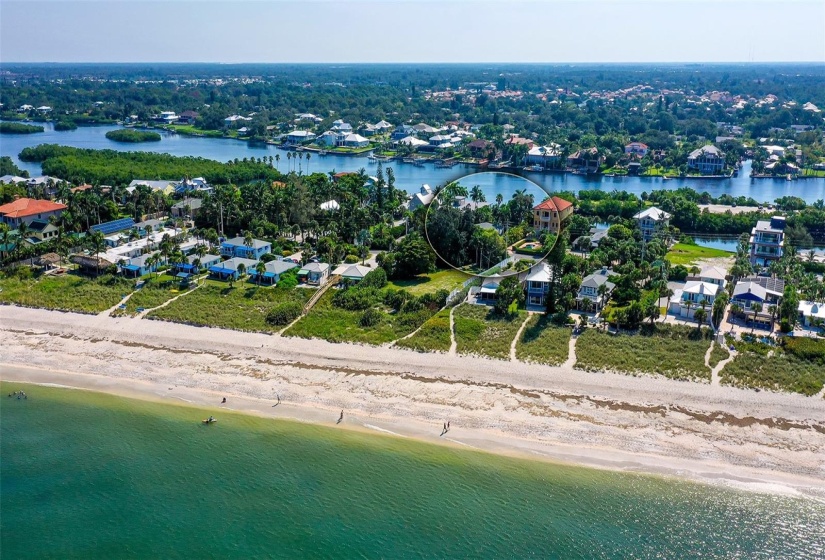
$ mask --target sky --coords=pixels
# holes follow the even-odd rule
[[[233,0],[166,0],[162,1],[112,0],[0,0],[0,62],[293,62],[825,62],[825,0],[504,0],[496,2],[476,0]]]

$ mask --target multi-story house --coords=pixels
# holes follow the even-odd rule
[[[706,282],[701,280],[688,280],[681,290],[675,290],[669,308],[670,313],[686,319],[693,319],[697,309],[705,308],[706,313],[706,321],[711,322],[711,310],[718,293],[721,291],[721,287],[715,283]]]
[[[644,242],[649,242],[657,236],[667,228],[669,224],[670,214],[656,207],[650,207],[634,215],[633,218],[637,223],[641,231]]]
[[[258,260],[265,254],[271,252],[271,243],[253,238],[251,245],[246,246],[244,237],[238,237],[221,242],[220,251],[222,255],[230,257],[235,257]]]
[[[780,216],[773,216],[770,221],[764,220],[758,221],[756,225],[752,230],[749,242],[750,244],[750,260],[752,265],[757,266],[768,266],[770,263],[779,259],[783,256],[784,246],[784,231],[786,223],[785,218]]]
[[[549,289],[552,274],[548,264],[542,262],[530,269],[525,279],[525,284],[527,295],[527,301],[528,309],[532,306],[540,306],[542,307],[546,305],[546,299]]]
[[[34,220],[47,220],[53,216],[60,216],[67,207],[65,204],[44,200],[25,198],[20,198],[9,203],[0,206],[0,223],[5,223],[12,229],[17,229],[21,223],[25,223],[28,227]]]
[[[533,208],[533,225],[534,229],[540,232],[550,232],[558,234],[561,228],[561,223],[573,213],[573,205],[568,201],[558,197],[554,196],[542,202]]]
[[[778,307],[781,302],[785,287],[785,283],[782,279],[758,276],[743,278],[735,285],[731,302],[740,306],[742,310],[742,314],[746,320],[754,320],[754,304],[761,304],[761,310],[756,313],[755,319],[757,323],[769,324],[771,320],[770,306],[774,305]]]
[[[649,149],[648,145],[641,142],[631,142],[625,146],[625,154],[630,155],[634,155],[640,157],[644,157],[648,153]]]
[[[609,299],[611,293],[615,287],[614,283],[610,281],[610,277],[619,274],[606,268],[601,269],[583,278],[579,291],[576,298],[577,308],[584,309],[584,300],[589,300],[593,311],[598,312],[601,310]]]
[[[716,175],[721,174],[725,166],[725,153],[712,145],[706,145],[690,153],[687,159],[687,165],[689,169],[697,170],[704,175]]]

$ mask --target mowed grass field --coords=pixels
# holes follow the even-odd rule
[[[711,375],[710,370],[704,363],[704,356],[710,345],[711,330],[702,328],[701,334],[696,328],[668,325],[658,325],[651,331],[644,329],[638,333],[614,334],[591,328],[579,336],[576,347],[577,360],[575,368],[591,371],[612,371],[631,374],[657,374],[673,379],[710,381]]]
[[[491,307],[467,304],[462,304],[454,310],[454,327],[457,346],[457,353],[475,355],[505,360],[510,358],[510,346],[518,330],[526,316],[526,311],[519,311],[514,317],[502,317],[496,314]]]
[[[406,290],[414,295],[420,295],[429,292],[434,292],[440,289],[451,291],[470,278],[467,274],[457,270],[449,269],[419,276],[409,280],[397,280],[388,282],[388,287]]]
[[[732,257],[733,253],[717,249],[686,244],[681,243],[677,243],[668,251],[665,258],[669,260],[672,265],[680,265],[688,266],[693,264],[700,260],[705,259]]]
[[[45,276],[24,280],[14,277],[0,279],[0,303],[13,304],[26,306],[94,314],[102,312],[116,305],[123,297],[131,292],[134,285],[133,281],[110,275],[103,275],[97,278],[88,278],[71,273],[58,276]]]

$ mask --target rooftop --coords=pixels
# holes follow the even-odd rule
[[[19,218],[63,210],[67,208],[65,204],[44,200],[25,198],[21,198],[11,202],[0,206],[0,214],[10,218]]]
[[[572,206],[572,203],[556,196],[547,199],[534,207],[533,210],[545,210],[561,212]]]

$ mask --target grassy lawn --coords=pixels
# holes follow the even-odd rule
[[[45,276],[35,279],[21,280],[17,278],[0,278],[0,303],[15,304],[31,307],[37,307],[94,314],[102,312],[115,305],[132,290],[133,282],[109,275],[103,275],[96,279],[92,279],[73,274],[59,276]]]
[[[567,360],[569,353],[569,343],[572,330],[568,327],[559,327],[551,323],[547,315],[533,315],[529,320],[516,347],[516,356],[520,361],[552,365],[559,365]]]
[[[383,308],[380,322],[374,326],[366,327],[361,326],[360,319],[364,315],[364,311],[352,311],[334,306],[332,302],[335,290],[329,290],[313,308],[310,312],[286,331],[283,335],[307,338],[319,338],[334,342],[351,342],[378,345],[387,343],[407,335],[415,330],[431,317],[432,312],[425,309],[412,313],[389,313]]]
[[[802,175],[805,177],[812,177],[825,178],[825,170],[818,170],[806,168],[802,170]]]
[[[704,364],[704,357],[712,335],[710,329],[703,329],[701,334],[694,328],[669,325],[657,325],[653,331],[643,328],[639,333],[614,335],[595,329],[588,329],[578,338],[576,350],[577,359],[576,368],[592,371],[613,371],[632,374],[642,373],[662,375],[674,379],[710,380],[710,371]]]
[[[666,253],[666,258],[670,261],[672,265],[690,265],[701,259],[718,258],[730,257],[733,253],[725,251],[696,245],[692,245],[677,243]]]
[[[728,349],[724,346],[720,345],[716,343],[714,343],[711,351],[709,360],[709,364],[712,368],[722,361],[730,357],[730,353]]]
[[[150,313],[149,318],[177,322],[247,331],[261,331],[265,332],[278,331],[281,327],[268,324],[265,319],[268,312],[278,304],[289,301],[296,301],[304,305],[313,292],[303,289],[259,287],[251,284],[236,283],[234,288],[230,288],[228,284],[208,282],[196,290],[178,299],[165,307]]]
[[[771,346],[756,342],[746,344],[739,341],[734,344],[739,352],[736,358],[725,366],[720,373],[720,380],[722,384],[745,388],[795,392],[809,396],[814,395],[821,391],[825,382],[825,341],[818,341],[802,339],[788,341],[784,348]]]
[[[450,323],[449,317],[450,309],[445,309],[438,312],[424,323],[419,331],[411,337],[406,339],[400,340],[396,343],[397,346],[414,350],[421,352],[448,352],[451,346]]]
[[[422,275],[410,280],[398,280],[388,282],[388,286],[397,289],[404,289],[417,296],[429,292],[434,292],[440,289],[444,289],[451,291],[459,286],[471,276],[454,269],[448,269]]]
[[[509,359],[510,353],[510,346],[518,330],[526,316],[526,312],[520,311],[514,318],[506,318],[496,315],[491,307],[466,304],[462,304],[455,309],[454,314],[455,335],[457,343],[457,352],[461,354],[471,354],[500,359]]]

